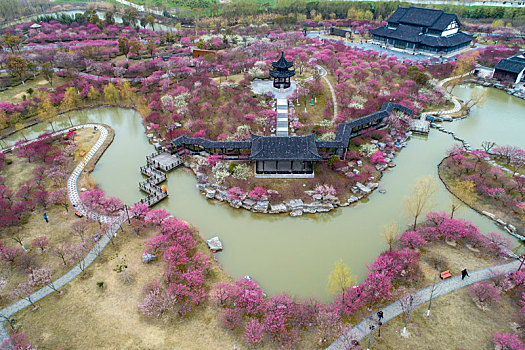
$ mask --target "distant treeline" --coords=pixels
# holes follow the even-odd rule
[[[285,15],[293,13],[305,15],[312,20],[316,15],[320,15],[325,19],[329,19],[334,17],[338,19],[343,19],[347,18],[349,11],[355,13],[355,10],[365,13],[368,11],[372,14],[374,19],[384,19],[389,17],[398,6],[402,6],[406,7],[412,5],[407,2],[395,2],[339,1],[318,1],[296,0],[281,0],[272,5],[259,3],[253,0],[235,0],[220,6],[221,14],[227,17],[234,17],[246,15],[254,15],[267,12],[271,12]],[[500,18],[510,20],[525,20],[525,8],[521,7],[472,6],[454,5],[425,5],[421,4],[416,6],[431,8],[441,9],[447,12],[456,13],[459,17],[479,19],[486,18]]]

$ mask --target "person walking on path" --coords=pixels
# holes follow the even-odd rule
[[[383,311],[382,312],[381,310],[377,312],[377,314],[379,322],[383,319],[384,316]]]
[[[470,274],[469,276],[468,272],[466,268],[461,271],[462,279],[463,281],[465,278],[466,277],[470,277]]]
[[[48,220],[48,218],[47,213],[45,213],[44,212],[43,217],[46,223],[50,222]]]

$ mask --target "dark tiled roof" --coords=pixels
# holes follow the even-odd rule
[[[272,66],[277,69],[287,69],[292,67],[293,65],[293,61],[287,61],[284,56],[284,51],[283,51],[279,60],[275,62],[272,62]]]
[[[251,141],[214,141],[203,138],[194,138],[184,135],[178,137],[170,142],[173,147],[176,148],[192,145],[200,146],[207,149],[251,149],[250,160],[320,160],[321,156],[318,153],[317,148],[328,148],[343,149],[347,147],[352,134],[352,129],[369,123],[384,119],[389,116],[395,109],[409,115],[413,114],[412,110],[402,105],[390,102],[384,103],[379,111],[338,125],[335,141],[315,141],[315,134],[303,136],[263,136],[251,134]]]
[[[252,140],[252,151],[250,157],[251,160],[320,160],[322,157],[318,154],[315,142],[315,134],[312,134],[304,136],[290,136],[286,137],[272,136],[262,136],[251,134]]]
[[[390,23],[398,24],[400,19],[404,16],[408,8],[398,7],[394,13],[389,17],[387,21]]]
[[[351,137],[353,127],[354,128],[383,119],[389,116],[394,110],[398,110],[406,114],[410,115],[414,114],[412,110],[400,104],[389,102],[385,102],[381,107],[380,111],[349,121],[338,125],[335,141],[330,141],[330,144],[325,141],[317,141],[317,146],[321,148],[346,148]]]
[[[446,29],[449,24],[454,20],[458,21],[458,25],[460,25],[460,23],[455,14],[443,13],[430,27],[431,29],[440,30],[442,31]]]
[[[430,27],[445,13],[441,10],[429,9],[425,8],[413,7],[409,7],[405,12],[402,17],[399,18],[398,22],[400,23],[426,27]]]
[[[370,30],[372,34],[389,38],[411,42],[417,43],[420,39],[420,35],[422,27],[409,26],[400,24],[396,29],[390,29],[386,26]]]
[[[270,70],[269,73],[271,77],[278,78],[286,78],[291,77],[295,75],[295,71],[294,69],[292,70],[281,71],[279,70]]]
[[[521,58],[520,56],[525,54],[525,53],[519,53],[519,54],[512,56],[508,58],[501,59],[495,67],[495,70],[497,70],[514,73],[519,74],[524,68],[525,70],[525,58]]]
[[[462,32],[458,32],[452,35],[443,37],[439,37],[427,35],[422,35],[420,43],[432,47],[451,47],[467,43],[473,40],[473,36]]]
[[[396,29],[390,29],[386,26],[370,30],[373,35],[399,40],[421,44],[432,47],[451,47],[470,42],[473,38],[473,36],[460,31],[454,34],[447,36],[437,36],[424,34],[420,35],[422,28],[400,24]]]
[[[195,138],[184,135],[178,137],[171,141],[172,146],[176,148],[188,145],[195,145],[210,149],[216,148],[223,149],[251,149],[251,141],[214,141],[204,138]]]

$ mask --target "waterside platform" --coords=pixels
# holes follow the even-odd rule
[[[168,196],[166,189],[159,187],[159,185],[167,179],[166,174],[165,173],[169,172],[179,166],[183,163],[181,158],[175,155],[172,155],[166,152],[156,152],[151,155],[147,156],[146,155],[147,165],[141,167],[140,170],[142,174],[148,177],[148,179],[139,183],[139,189],[148,194],[146,197],[141,199],[139,203],[145,203],[150,207],[160,202],[160,201]]]

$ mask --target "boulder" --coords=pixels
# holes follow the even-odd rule
[[[497,218],[496,222],[501,225],[504,226],[506,226],[506,222],[502,221],[504,220],[498,219]]]
[[[214,189],[206,188],[205,192],[206,194],[206,198],[211,199],[215,198],[215,195],[217,191]]]
[[[293,211],[298,210],[302,210],[304,204],[302,200],[300,199],[295,199],[284,203]]]
[[[286,205],[282,203],[278,203],[280,204],[271,205],[270,208],[270,213],[282,213],[287,211]]]
[[[258,201],[254,207],[253,210],[257,212],[263,213],[267,213],[268,211],[269,201]]]
[[[242,203],[242,201],[236,199],[229,202],[230,206],[231,206],[238,209],[239,208],[241,207]]]
[[[222,242],[220,240],[218,236],[217,236],[210,239],[206,240],[206,242],[211,250],[218,251],[218,250],[222,250],[223,248]]]
[[[482,214],[494,220],[496,219],[495,215],[491,213],[486,211],[482,211]]]
[[[222,190],[217,190],[215,195],[215,199],[220,200],[218,201],[223,201],[227,200],[229,196],[228,195],[226,191]]]
[[[293,210],[289,215],[293,217],[301,216],[303,215],[303,211],[301,210]]]
[[[358,160],[357,162],[357,166],[361,167],[363,164],[361,160]]]
[[[352,195],[348,200],[347,202],[349,203],[353,203],[358,201],[360,199],[357,197]]]
[[[257,203],[253,200],[248,198],[248,199],[243,200],[242,205],[242,207],[249,210],[253,208],[256,204]]]
[[[369,188],[359,182],[358,183],[357,181],[356,186],[359,190],[360,191],[365,194],[369,194],[371,191]]]

